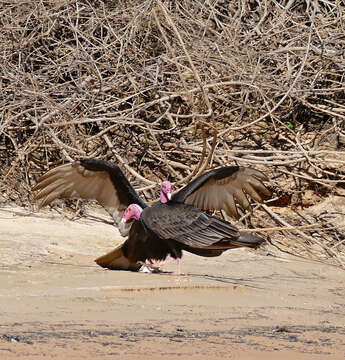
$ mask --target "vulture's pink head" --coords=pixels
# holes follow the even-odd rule
[[[168,181],[163,181],[162,185],[161,183],[160,196],[160,201],[163,203],[167,203],[170,199],[171,201],[172,191],[172,184]]]
[[[143,210],[139,205],[135,204],[130,204],[126,209],[122,217],[121,222],[125,223],[126,222],[133,218],[137,220],[139,220],[142,212]]]

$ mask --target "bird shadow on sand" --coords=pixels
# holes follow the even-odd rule
[[[151,273],[149,273],[134,271],[130,271],[130,273],[137,273],[140,277],[140,274],[163,276],[172,277],[183,280],[184,279],[198,279],[214,281],[214,282],[236,286],[244,286],[248,288],[259,289],[264,289],[264,287],[256,285],[259,280],[265,280],[265,277],[256,278],[238,278],[227,276],[223,276],[206,274],[186,273],[179,275],[172,271],[155,270]],[[57,265],[70,267],[87,268],[92,268],[94,269],[98,267],[94,265],[64,263],[52,261],[45,261],[44,263],[52,265]],[[119,271],[123,272],[129,270],[103,269],[99,269],[102,271],[107,271],[114,272]]]
[[[178,275],[176,273],[168,271],[163,271],[159,270],[152,273],[161,276],[174,276],[181,279],[188,278],[201,279],[205,279],[225,284],[230,284],[236,286],[242,285],[249,288],[258,289],[264,289],[264,287],[258,286],[257,284],[253,285],[259,280],[257,278],[253,279],[245,278],[236,278],[225,276],[221,276],[206,274],[201,274],[189,273]]]

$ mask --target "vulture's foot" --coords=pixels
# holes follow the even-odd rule
[[[152,260],[148,259],[144,262],[138,262],[142,265],[141,268],[137,271],[141,272],[146,273],[158,273],[162,272],[161,268],[168,263],[169,263],[174,260],[171,256],[168,256],[165,260],[161,261],[153,262]],[[181,259],[177,257],[177,270],[172,274],[176,276],[181,276],[185,275],[185,274],[181,272]]]
[[[150,259],[148,259],[143,263],[141,264],[145,264],[148,267],[154,270],[159,270],[165,265],[170,262],[174,260],[172,257],[168,256],[165,260],[161,261],[155,261],[155,262]]]
[[[145,265],[151,268],[151,269],[158,270],[162,267],[162,262],[154,262],[151,260],[146,260],[145,264],[147,264]]]
[[[169,263],[175,259],[173,258],[169,255],[166,259],[160,262],[157,262],[153,264],[152,265],[156,267],[157,265],[158,269],[159,269],[165,265]],[[177,258],[177,271],[173,273],[173,275],[180,276],[186,275],[181,272],[181,258]]]
[[[174,260],[169,254],[166,259],[162,261],[154,263],[154,266],[158,266],[156,267],[160,268]]]
[[[161,262],[155,262],[155,263],[151,260],[147,260],[144,262],[137,262],[142,265],[140,269],[138,270],[139,272],[148,273],[159,273],[161,272],[160,267],[161,269]]]
[[[153,268],[144,263],[142,263],[142,265],[138,271],[138,272],[145,273],[159,273],[162,271],[157,268]]]

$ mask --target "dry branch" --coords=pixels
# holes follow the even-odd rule
[[[0,21],[0,192],[0,198],[26,205],[30,200],[30,187],[44,171],[53,166],[82,157],[95,157],[118,162],[149,202],[157,195],[158,185],[162,179],[169,178],[179,187],[210,167],[232,164],[254,167],[269,174],[276,207],[304,208],[316,204],[305,195],[311,192],[314,198],[321,199],[345,190],[345,76],[345,37],[344,33],[345,7],[344,2],[316,1],[206,1],[134,0],[114,2],[99,2],[76,0],[23,2],[14,0],[2,6]],[[302,246],[292,242],[297,252],[324,241],[323,254],[330,262],[339,264],[341,253],[345,250],[344,231],[340,229],[334,244],[305,234],[298,236],[308,241]],[[198,131],[202,126],[205,130],[202,137]],[[314,258],[322,255],[312,252]],[[299,226],[310,226],[302,222]]]

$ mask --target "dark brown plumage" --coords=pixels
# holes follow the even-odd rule
[[[139,267],[138,263],[147,260],[163,260],[169,255],[175,258],[180,258],[183,250],[188,251],[200,256],[217,256],[227,249],[242,246],[256,247],[264,240],[258,237],[240,232],[228,222],[209,215],[201,210],[223,210],[230,216],[239,217],[236,204],[249,211],[250,206],[247,196],[258,202],[270,194],[261,181],[266,180],[265,174],[253,169],[235,166],[228,166],[212,170],[204,174],[187,185],[175,194],[169,202],[165,204],[158,202],[153,207],[148,207],[135,191],[119,167],[115,164],[95,159],[77,161],[73,163],[60,166],[47,172],[40,180],[33,190],[39,191],[36,196],[39,207],[45,206],[57,198],[72,198],[95,199],[110,213],[123,236],[128,236],[127,240],[113,251],[97,259],[96,262],[101,266],[113,269],[125,269],[134,270]],[[122,225],[120,221],[124,210],[132,203],[138,204],[143,210],[141,219]]]
[[[135,219],[128,238],[123,247],[123,254],[131,261],[146,261],[147,259],[160,261],[165,259],[169,256],[178,260],[178,267],[177,274],[181,274],[180,260],[182,256],[182,249],[200,256],[205,256],[209,257],[218,256],[223,252],[229,249],[240,247],[256,247],[261,244],[264,240],[259,237],[242,234],[232,225],[228,222],[212,216],[191,205],[176,203],[172,201],[164,203],[159,202],[152,207],[141,208],[135,204],[130,205],[126,210],[123,217],[124,220]],[[132,238],[131,235],[132,229],[135,229]],[[136,234],[140,234],[139,238]]]

